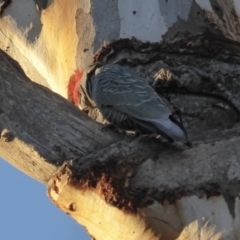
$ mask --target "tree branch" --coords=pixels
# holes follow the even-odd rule
[[[85,113],[80,111],[60,96],[52,92],[48,89],[33,82],[26,78],[18,68],[13,67],[15,63],[2,51],[0,51],[0,126],[1,137],[0,146],[1,157],[8,161],[12,164],[32,177],[42,182],[46,183],[58,166],[62,165],[66,160],[85,155],[89,153],[108,146],[112,143],[119,141],[120,137],[112,133],[105,133],[101,131],[101,125],[88,118]],[[7,137],[11,135],[11,138]]]
[[[198,222],[196,229],[207,226],[200,222],[201,210],[196,207],[202,202],[210,203],[205,198],[218,196],[218,201],[224,201],[225,205],[212,220],[212,227],[220,224],[219,214],[227,209],[231,219],[238,215],[235,209],[238,200],[240,176],[239,159],[239,127],[219,132],[216,138],[212,135],[205,141],[195,141],[193,149],[189,149],[181,143],[170,144],[156,139],[132,138],[110,132],[101,132],[101,125],[92,120],[57,94],[51,92],[46,88],[28,80],[4,53],[0,51],[0,128],[1,132],[0,151],[2,157],[32,177],[44,183],[48,182],[48,193],[53,202],[64,211],[74,217],[78,222],[87,226],[89,232],[100,239],[117,239],[127,235],[135,236],[131,239],[139,239],[140,235],[147,239],[173,239],[186,234],[194,239],[194,235],[188,234],[184,231],[186,222]],[[176,215],[166,210],[169,204],[173,207],[178,204],[182,205],[186,208],[179,213],[178,218],[179,225],[175,225]],[[118,230],[114,229],[115,224],[125,224]],[[184,213],[192,211],[193,217],[185,216]],[[212,204],[206,208],[215,214]],[[106,217],[105,212],[111,212],[111,218]],[[191,201],[190,205],[185,206],[185,201]],[[181,206],[176,209],[181,210]]]

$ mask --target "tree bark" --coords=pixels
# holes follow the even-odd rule
[[[239,68],[240,58],[238,2],[208,1],[197,1],[185,0],[180,6],[175,2],[159,0],[151,4],[125,1],[90,1],[54,1],[37,1],[39,13],[35,8],[33,0],[28,2],[28,9],[18,1],[14,1],[2,10],[0,36],[0,47],[20,63],[22,67],[0,50],[0,153],[3,158],[30,176],[47,185],[50,199],[64,211],[86,227],[89,233],[96,239],[240,239],[239,222],[240,158],[239,154],[240,118]],[[91,119],[102,121],[97,110],[89,112],[90,118],[65,100],[67,83],[70,76],[76,68],[83,69],[92,61],[111,62],[129,66],[148,81],[163,97],[174,111],[179,109],[193,145],[191,149],[180,143],[171,144],[155,138],[134,138],[124,134],[102,131],[102,125]],[[16,9],[26,8],[29,12],[29,18],[17,14]],[[49,88],[63,96],[51,92]],[[60,32],[58,22],[62,23]],[[27,78],[25,74],[29,76],[34,83]],[[186,28],[191,34],[185,33]],[[66,21],[62,21],[63,15]]]
[[[10,162],[34,178],[46,183],[57,168],[67,160],[76,159],[62,166],[49,183],[49,196],[58,206],[82,224],[86,224],[87,215],[91,223],[86,226],[91,235],[103,239],[117,239],[121,236],[127,236],[131,239],[139,239],[139,233],[146,239],[158,238],[167,239],[174,239],[183,236],[193,237],[184,223],[190,220],[184,213],[192,211],[186,205],[176,224],[176,215],[164,212],[165,208],[177,207],[180,211],[186,200],[191,202],[193,206],[206,201],[207,211],[213,211],[215,217],[211,219],[213,225],[219,225],[221,211],[228,212],[230,218],[235,218],[238,213],[235,209],[238,204],[239,183],[238,146],[239,138],[237,133],[239,128],[233,130],[225,131],[223,136],[219,139],[213,139],[209,138],[207,143],[195,142],[194,148],[190,149],[180,143],[170,144],[153,139],[146,142],[142,140],[123,137],[110,132],[102,133],[100,125],[93,121],[59,96],[50,92],[48,89],[33,83],[20,75],[22,73],[10,74],[6,64],[6,56],[1,52],[4,59],[1,77],[1,118],[2,134],[0,147],[2,156]],[[113,229],[106,230],[106,226],[109,226],[109,218],[105,219],[103,213],[107,212],[109,207],[112,211],[111,223],[116,218],[116,225],[128,220],[132,227],[119,228],[119,232]],[[218,196],[217,201],[226,206],[219,211],[215,211],[213,203],[208,206],[206,196],[212,198]],[[195,217],[196,225],[190,230],[208,232],[214,229],[205,229],[205,221],[201,222],[199,217]],[[100,227],[95,227],[96,215],[89,214],[92,210],[94,201],[98,201]],[[195,208],[192,213],[197,216],[201,214]],[[16,157],[13,152],[21,153]],[[192,167],[201,164],[196,168]],[[80,206],[84,206],[84,211]],[[76,193],[72,193],[73,189]],[[229,233],[225,231],[225,235]]]
[[[200,1],[185,0],[181,4],[176,0],[167,1],[165,0],[155,0],[150,4],[137,0],[131,2],[124,0],[114,1],[104,0],[100,2],[97,0],[73,0],[69,2],[58,0],[40,0],[36,1],[30,0],[26,0],[24,3],[20,1],[13,1],[3,9],[0,20],[0,48],[6,52],[14,59],[18,61],[26,74],[30,79],[47,87],[65,97],[67,96],[66,88],[69,78],[76,69],[84,69],[90,64],[97,51],[104,45],[115,40],[126,38],[130,39],[133,37],[141,41],[157,42],[167,39],[172,39],[179,32],[184,33],[188,32],[192,34],[201,34],[207,31],[214,33],[218,33],[232,40],[239,41],[239,10],[240,8],[238,0],[228,2],[221,0],[208,0]],[[36,3],[40,6],[36,9]]]
[[[101,125],[88,118],[86,114],[82,113],[59,95],[53,93],[48,89],[38,84],[33,83],[16,68],[9,67],[15,64],[4,52],[0,50],[0,60],[1,66],[0,85],[1,103],[0,101],[1,116],[0,120],[1,132],[1,140],[0,148],[1,156],[15,166],[34,178],[44,183],[48,181],[57,167],[62,165],[66,160],[85,155],[89,153],[108,146],[116,141],[120,138],[111,133],[106,134],[101,131]]]

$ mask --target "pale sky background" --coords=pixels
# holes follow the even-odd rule
[[[76,223],[75,220],[70,217],[55,206],[48,198],[46,192],[46,187],[42,184],[22,173],[0,158],[0,235],[0,239],[3,240],[90,240],[90,238],[83,227]]]

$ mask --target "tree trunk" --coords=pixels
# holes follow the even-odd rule
[[[1,133],[0,148],[1,157],[29,175],[47,185],[50,199],[63,210],[87,228],[88,232],[96,239],[240,239],[239,227],[240,209],[239,193],[240,189],[240,156],[239,152],[240,120],[240,95],[239,90],[240,58],[238,2],[184,0],[181,5],[176,1],[153,1],[152,3],[136,1],[70,1],[28,1],[21,5],[20,1],[13,1],[2,9],[0,36],[0,47],[8,53],[13,59],[0,50],[0,129]],[[146,79],[165,99],[173,111],[180,110],[186,128],[193,145],[191,149],[180,143],[169,144],[160,139],[143,137],[135,138],[122,134],[102,130],[102,125],[93,120],[73,106],[60,96],[52,92],[48,88],[66,97],[66,88],[69,78],[75,69],[83,69],[93,61],[110,62],[131,66],[133,70]],[[98,110],[88,114],[94,119],[102,122]],[[21,9],[29,11],[25,15],[19,14]],[[30,78],[37,83],[31,82],[24,73]],[[37,2],[38,10],[34,8]]]

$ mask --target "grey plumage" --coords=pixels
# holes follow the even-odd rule
[[[39,12],[41,10],[43,9],[46,9],[47,8],[48,0],[34,0],[35,3]]]
[[[110,122],[126,130],[139,130],[143,133],[159,133],[170,141],[177,141],[188,142],[187,134],[183,126],[172,116],[170,111],[167,106],[151,86],[143,79],[121,65],[107,64],[109,65],[95,64],[89,68],[88,72],[85,73],[81,81],[80,92],[81,97],[80,104],[80,108],[84,109],[88,107],[97,107],[105,118]]]

